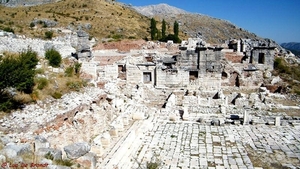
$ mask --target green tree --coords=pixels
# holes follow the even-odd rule
[[[56,50],[52,48],[48,50],[47,50],[45,54],[45,58],[49,61],[49,65],[53,67],[59,67],[62,61],[62,58],[59,52]]]
[[[151,21],[150,32],[151,36],[151,40],[156,40],[157,36],[156,37],[157,31],[156,22],[154,18],[152,18]]]
[[[0,110],[7,111],[15,107],[19,103],[13,99],[13,91],[15,90],[26,93],[32,93],[34,85],[35,68],[38,62],[37,53],[29,49],[27,51],[23,51],[17,56],[6,56],[0,59]]]
[[[179,25],[177,21],[174,22],[174,28],[173,26],[174,32],[175,37],[178,37],[179,35]]]
[[[165,39],[166,37],[166,23],[164,19],[163,18],[162,25],[162,39]]]

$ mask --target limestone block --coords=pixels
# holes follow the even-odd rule
[[[5,162],[6,162],[6,157],[4,155],[0,154],[0,162],[1,164]]]
[[[64,151],[65,151],[68,158],[72,159],[76,159],[84,155],[89,152],[91,148],[89,144],[85,142],[80,142],[82,143],[75,143],[64,147]]]
[[[9,158],[16,158],[18,156],[23,155],[28,153],[32,153],[31,146],[31,145],[27,143],[22,144],[18,144],[10,143],[6,146],[5,146],[3,150],[1,150],[1,154],[2,154]]]
[[[123,116],[123,123],[125,126],[129,125],[129,120],[128,116]]]
[[[145,115],[144,112],[137,112],[133,113],[132,119],[135,120],[141,120],[145,119]]]
[[[243,123],[244,125],[248,125],[249,123],[249,114],[245,109],[243,119]]]
[[[282,79],[278,76],[276,76],[276,77],[272,79],[271,84],[273,85],[282,81]]]
[[[88,153],[83,156],[77,159],[76,162],[80,164],[82,168],[96,169],[94,168],[96,168],[96,164],[97,160],[96,159],[96,154],[92,153]]]
[[[189,114],[188,107],[184,107],[184,108],[183,112],[184,110],[183,115],[183,119],[185,120],[189,120],[189,116],[190,118]]]
[[[118,137],[118,129],[117,129],[114,127],[112,127],[109,132],[111,137]]]
[[[101,144],[102,144],[104,148],[109,146],[111,141],[111,137],[109,133],[104,133],[101,137]]]
[[[280,126],[281,124],[280,120],[281,122],[281,117],[276,117],[275,120],[275,126]]]
[[[48,139],[46,139],[42,136],[36,136],[35,139],[34,146],[35,144],[34,148],[35,146],[35,152],[36,152],[41,148],[48,148],[50,147],[50,143],[46,140]]]
[[[259,99],[259,95],[256,93],[251,93],[249,97],[249,101],[253,103],[256,101],[257,101],[261,100]]]
[[[118,117],[115,122],[113,127],[118,131],[123,131],[124,129],[123,119]]]
[[[101,139],[102,136],[100,135],[96,137],[93,141],[91,147],[91,152],[98,154],[96,155],[102,156],[104,152],[102,144]]]
[[[220,120],[215,118],[213,118],[211,122],[211,125],[216,126],[220,126]]]
[[[247,99],[241,98],[237,98],[235,101],[235,105],[238,107],[248,107],[249,105],[249,101]]]
[[[221,106],[220,110],[221,108],[221,113],[225,115],[226,113],[226,107],[225,106]]]
[[[177,113],[177,114],[173,112],[174,113],[170,113],[169,116],[169,120],[172,121],[178,121],[179,119],[179,115],[178,117],[179,113]]]

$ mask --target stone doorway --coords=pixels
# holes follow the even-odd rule
[[[265,60],[265,54],[263,53],[259,53],[258,60],[259,65],[260,64],[264,64]]]

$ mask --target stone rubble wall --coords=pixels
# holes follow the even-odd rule
[[[39,57],[44,57],[45,53],[46,50],[52,47],[59,51],[59,52],[63,58],[70,56],[72,52],[76,52],[75,48],[72,47],[71,42],[71,38],[67,36],[62,39],[56,39],[49,41],[38,39],[33,39],[29,38],[19,37],[14,38],[6,36],[0,36],[0,53],[6,52],[5,51],[14,53],[16,52],[20,52],[29,48],[33,49],[32,50],[37,52]]]

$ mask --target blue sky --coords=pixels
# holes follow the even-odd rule
[[[273,39],[278,43],[289,42],[300,42],[300,0],[230,0],[226,1],[222,0],[191,0],[187,1],[171,0],[123,0],[119,0],[119,2],[130,4],[134,6],[141,6],[165,3],[185,10],[190,12],[204,14],[213,17],[229,21],[237,26],[254,33],[261,37]]]

